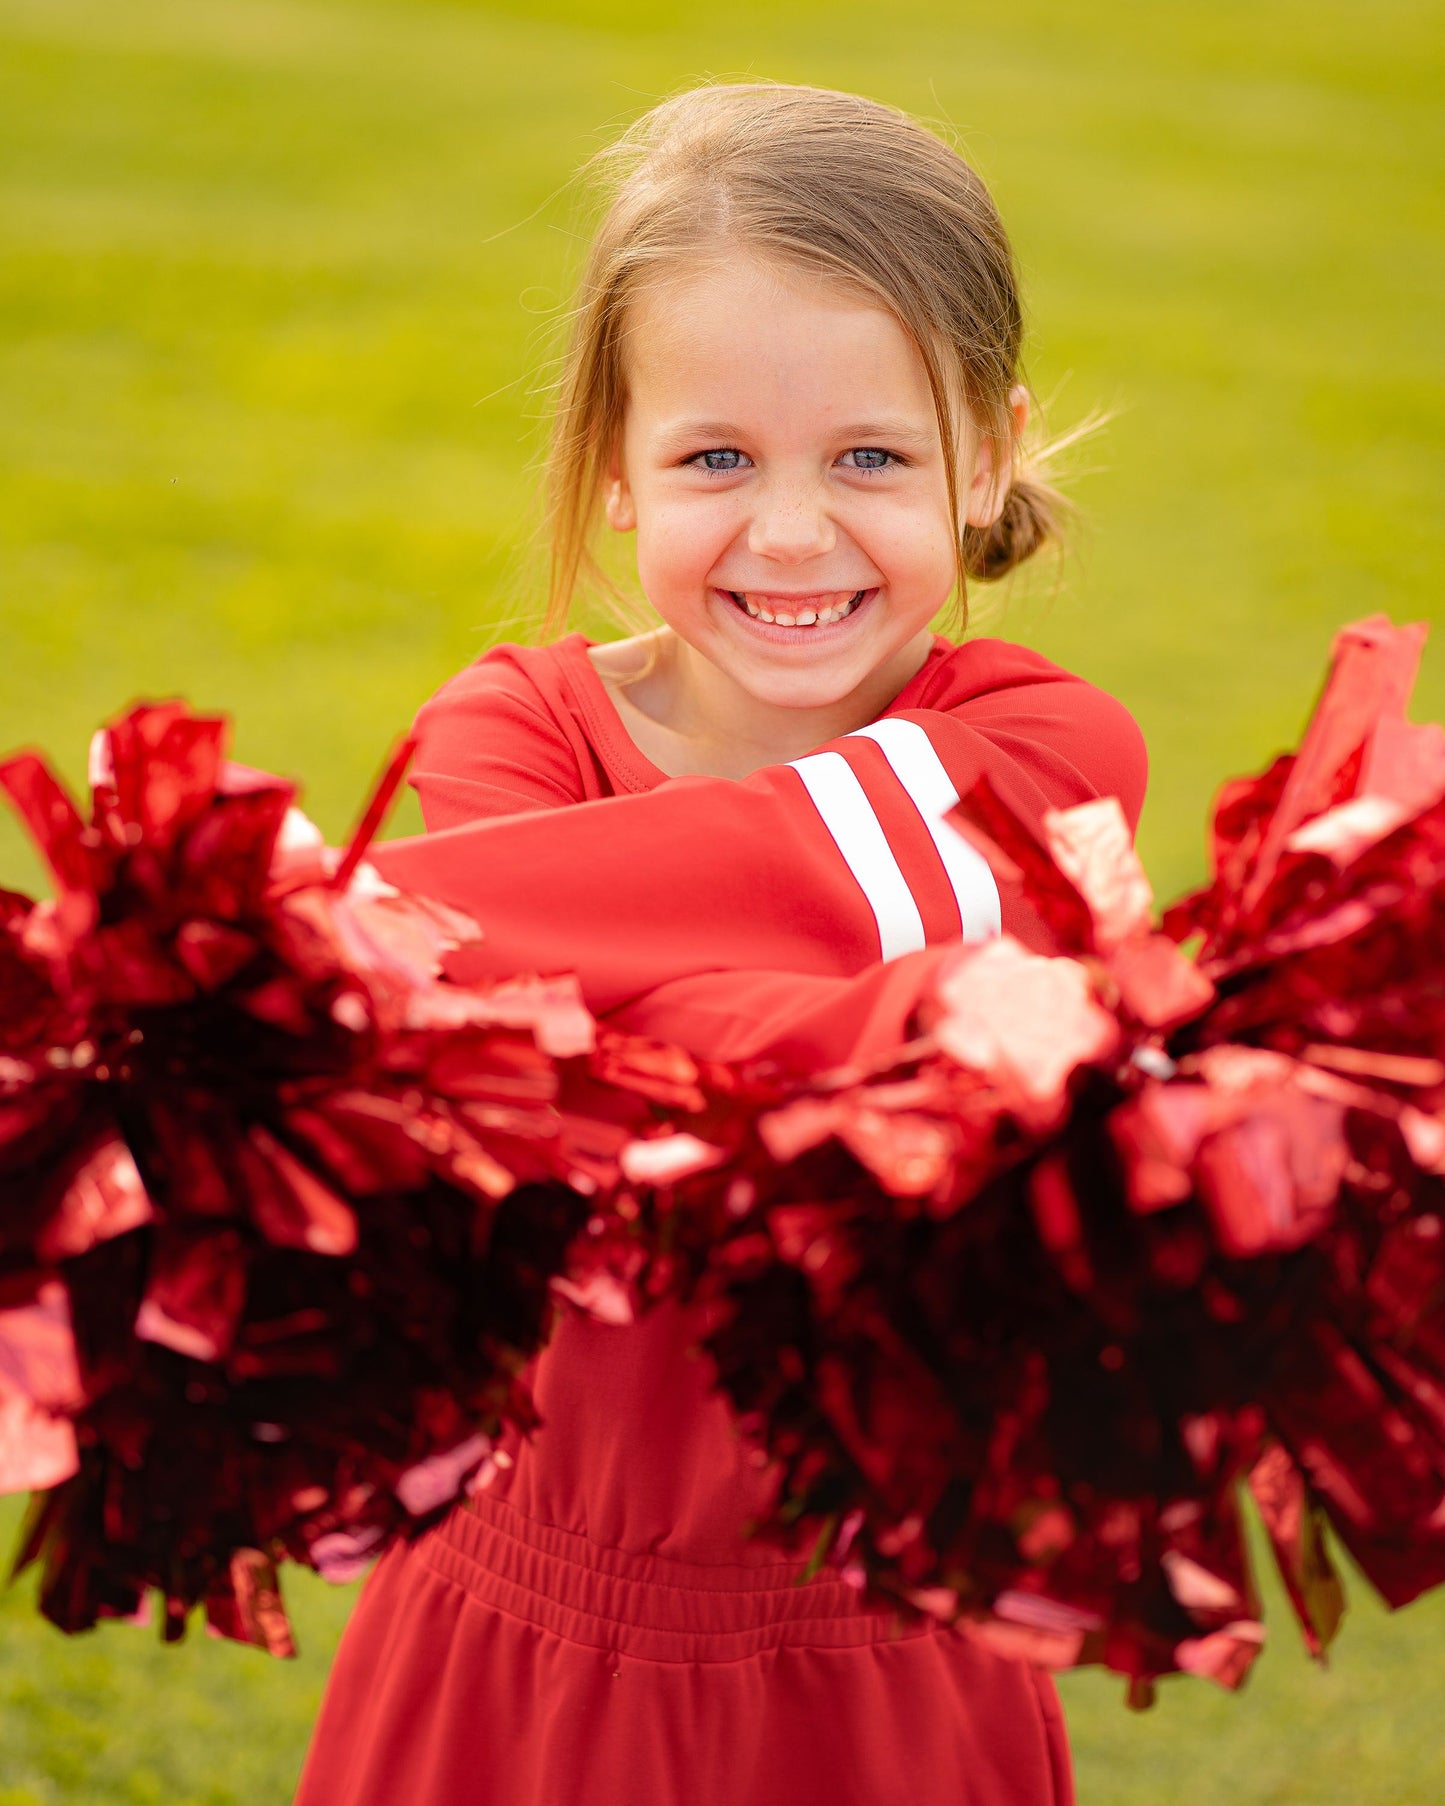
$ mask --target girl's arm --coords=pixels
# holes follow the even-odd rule
[[[680,1046],[698,1058],[734,1062],[764,1061],[801,1075],[842,1066],[867,1067],[892,1056],[910,1034],[910,1024],[939,971],[954,955],[956,944],[942,943],[870,966],[856,975],[823,977],[763,971],[710,972],[666,983],[605,1016],[610,1026]]]
[[[517,779],[507,788],[529,812],[471,823],[373,849],[382,876],[465,909],[482,924],[485,940],[456,954],[448,970],[464,981],[531,971],[576,971],[590,1006],[600,1015],[622,1009],[665,985],[719,973],[774,973],[841,979],[928,945],[1007,929],[1037,941],[1037,924],[942,816],[981,774],[1026,818],[1104,794],[1118,795],[1132,823],[1142,803],[1146,766],[1141,738],[1128,712],[1104,693],[1039,661],[1039,677],[970,695],[957,710],[905,710],[789,764],[765,768],[742,780],[678,777],[642,795],[607,798],[556,811],[540,796],[522,800]],[[739,1012],[746,1000],[722,987],[694,987],[688,1008]],[[421,771],[433,768],[423,737]]]

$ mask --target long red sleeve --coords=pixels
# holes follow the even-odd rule
[[[941,818],[981,773],[1026,817],[1103,794],[1117,794],[1133,821],[1142,803],[1145,763],[1139,732],[1119,703],[1033,654],[998,642],[974,642],[943,659],[926,706],[904,708],[793,763],[761,769],[742,781],[677,777],[636,795],[598,796],[580,748],[516,687],[503,706],[479,714],[470,689],[449,710],[441,696],[422,712],[418,783],[430,818],[459,819],[467,803],[492,817],[375,849],[382,876],[467,910],[483,925],[484,943],[455,957],[455,977],[470,979],[533,970],[578,972],[588,1002],[599,1014],[623,1008],[663,986],[712,974],[778,973],[838,979],[936,943],[993,932],[1017,908],[974,851]],[[568,790],[589,799],[557,812]],[[745,997],[733,996],[733,1012],[747,1012]]]

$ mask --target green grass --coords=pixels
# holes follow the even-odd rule
[[[284,1589],[301,1652],[296,1662],[278,1662],[255,1650],[212,1639],[197,1627],[180,1645],[162,1646],[155,1631],[113,1622],[83,1636],[65,1637],[37,1616],[33,1574],[0,1595],[0,1806],[122,1806],[256,1806],[290,1799],[333,1649],[355,1589],[333,1589],[306,1571],[287,1571]],[[14,1547],[19,1514],[16,1500],[0,1504],[0,1548]]]
[[[1116,410],[1074,486],[1090,524],[1055,587],[1048,572],[976,607],[991,629],[1026,639],[1120,694],[1145,726],[1155,769],[1141,843],[1159,891],[1168,897],[1200,875],[1207,799],[1224,774],[1256,766],[1296,736],[1338,623],[1380,608],[1403,620],[1440,614],[1445,393],[1439,9],[1405,0],[1229,0],[991,1],[737,0],[726,9],[582,0],[479,6],[460,0],[0,0],[0,748],[36,741],[78,778],[90,730],[132,696],[178,693],[234,713],[240,756],[304,777],[314,814],[341,834],[390,737],[438,681],[494,639],[535,625],[538,565],[529,530],[540,364],[578,256],[581,216],[563,187],[576,164],[645,103],[702,75],[757,75],[856,87],[950,123],[992,182],[1017,243],[1032,302],[1031,371],[1061,426],[1101,405]],[[69,1643],[36,1621],[24,1588],[2,1602],[0,1803],[285,1800],[348,1596],[292,1577],[304,1656],[292,1666],[205,1641],[168,1651],[127,1626]],[[1362,1600],[1328,1674],[1308,1672],[1284,1621],[1244,1699],[1181,1683],[1143,1720],[1123,1713],[1115,1683],[1093,1675],[1066,1681],[1084,1804],[1433,1801],[1445,1783],[1432,1703],[1445,1677],[1445,1616],[1430,1601],[1391,1621]],[[9,826],[0,828],[0,883],[38,884],[36,863]],[[1445,715],[1445,660],[1428,653],[1417,714]]]

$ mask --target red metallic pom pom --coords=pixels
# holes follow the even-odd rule
[[[519,1374],[545,1336],[552,1296],[616,1323],[674,1292],[714,1303],[707,1343],[725,1395],[781,1472],[772,1534],[827,1561],[874,1597],[957,1620],[1001,1649],[1056,1664],[1103,1660],[1146,1696],[1151,1677],[1179,1668],[1237,1685],[1264,1636],[1240,1523],[1241,1487],[1253,1489],[1309,1646],[1323,1649],[1343,1609],[1322,1531],[1327,1522],[1391,1604],[1445,1579],[1445,733],[1403,719],[1421,634],[1372,620],[1347,631],[1299,753],[1220,796],[1211,884],[1150,926],[1151,895],[1117,806],[1106,800],[1024,823],[981,783],[956,818],[1055,939],[1048,957],[1003,938],[926,965],[907,1039],[880,1065],[798,1082],[598,1031],[565,980],[471,989],[438,981],[439,956],[474,926],[381,884],[362,861],[388,785],[340,862],[297,828],[289,787],[225,765],[220,726],[173,708],[136,710],[104,739],[89,825],[36,759],[0,767],[57,878],[53,903],[0,895],[0,1484],[38,1490],[24,1558],[44,1557],[43,1609],[68,1628],[132,1612],[158,1586],[175,1633],[197,1599],[222,1632],[286,1648],[272,1561],[286,1554],[342,1575],[485,1479],[496,1429],[533,1420]]]
[[[438,981],[439,954],[476,930],[454,912],[394,893],[358,862],[385,795],[340,865],[295,810],[290,786],[224,762],[224,724],[170,705],[136,709],[97,740],[90,822],[36,757],[9,760],[0,778],[51,864],[55,900],[2,899],[0,936],[0,1485],[38,1489],[19,1561],[43,1561],[42,1610],[67,1630],[139,1611],[148,1588],[160,1589],[170,1635],[201,1600],[213,1627],[283,1652],[290,1647],[272,1564],[283,1553],[344,1578],[389,1536],[427,1521],[483,1476],[499,1424],[532,1420],[520,1373],[546,1332],[550,1282],[625,1129],[569,1124],[563,1067],[587,1074],[595,1028],[571,984],[530,982],[471,992]]]
[[[886,1070],[829,1076],[758,1116],[755,1139],[728,1165],[678,1186],[674,1210],[698,1238],[697,1286],[729,1308],[707,1344],[741,1419],[785,1469],[775,1534],[815,1527],[818,1554],[872,1593],[966,1622],[998,1647],[1060,1665],[1099,1659],[1130,1676],[1142,1698],[1153,1675],[1181,1668],[1237,1685],[1263,1639],[1238,1513],[1241,1484],[1253,1486],[1307,1641],[1318,1653],[1336,1628],[1343,1602],[1319,1532],[1327,1520],[1385,1598],[1396,1605],[1445,1579],[1445,1091],[1440,927],[1445,906],[1445,734],[1402,720],[1420,634],[1371,621],[1341,635],[1333,674],[1298,756],[1221,798],[1213,885],[1165,917],[1172,937],[1205,937],[1197,965],[1149,926],[1149,893],[1116,808],[1096,803],[1047,817],[1042,839],[980,787],[960,824],[1025,891],[1059,945],[1050,959],[1005,941],[959,952],[920,1000],[913,1037]]]

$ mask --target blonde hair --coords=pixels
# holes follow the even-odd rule
[[[626,317],[644,283],[725,251],[749,251],[850,286],[887,307],[913,339],[926,369],[944,449],[951,517],[959,520],[956,396],[994,450],[994,468],[1009,482],[997,519],[987,528],[960,524],[956,551],[960,598],[969,578],[1000,578],[1059,533],[1064,500],[1024,459],[1009,400],[1019,377],[1022,314],[1011,246],[986,186],[959,154],[902,112],[853,94],[781,84],[729,84],[697,87],[651,109],[594,161],[607,177],[612,197],[588,254],[558,387],[546,486],[551,566],[549,624],[560,627],[583,574],[611,590],[591,550],[609,465],[624,420]]]

